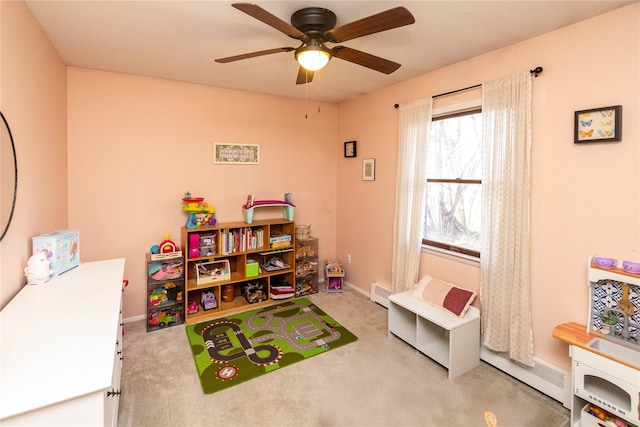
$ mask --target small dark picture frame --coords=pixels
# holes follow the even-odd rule
[[[621,135],[622,105],[612,106],[587,110],[575,111],[574,122],[574,143],[609,142],[621,141]]]
[[[349,141],[344,143],[344,156],[345,158],[356,157],[357,155],[357,142],[355,141]]]

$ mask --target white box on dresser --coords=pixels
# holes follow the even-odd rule
[[[120,371],[122,360],[122,330],[121,307],[124,267],[124,259],[110,260],[86,263],[41,285],[26,285],[0,313],[0,425],[117,426],[118,399],[120,392]]]

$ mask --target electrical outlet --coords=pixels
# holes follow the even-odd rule
[[[346,260],[348,264],[351,264],[351,254],[347,254],[346,256]]]

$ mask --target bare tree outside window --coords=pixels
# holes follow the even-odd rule
[[[427,199],[423,243],[479,257],[481,243],[481,175],[482,171],[481,150],[482,115],[480,109],[469,112],[454,114],[438,118],[432,122],[428,146]]]

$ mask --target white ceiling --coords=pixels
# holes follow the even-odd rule
[[[257,1],[258,5],[288,23],[293,12],[309,6],[329,8],[337,15],[339,26],[397,6],[405,6],[416,18],[415,24],[347,41],[341,44],[403,64],[398,71],[387,75],[335,58],[307,85],[295,85],[298,67],[291,51],[224,64],[216,63],[213,59],[280,47],[298,47],[299,43],[269,26],[232,7],[230,1],[173,1],[27,0],[28,5],[67,65],[148,76],[242,90],[338,103],[423,74],[447,65],[554,30],[637,1],[591,0],[553,1],[486,1],[482,0],[462,1],[334,1]],[[531,66],[541,65],[533,57]]]

